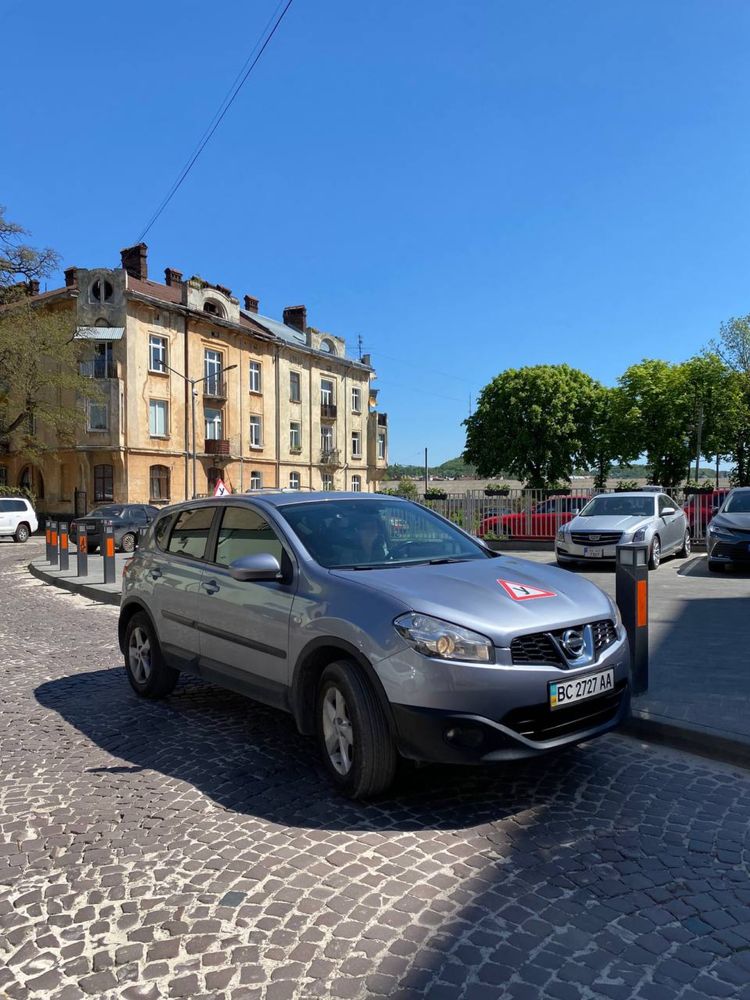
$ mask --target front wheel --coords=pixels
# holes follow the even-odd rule
[[[139,696],[151,699],[157,699],[172,693],[179,678],[179,672],[166,664],[149,617],[143,612],[137,612],[128,622],[125,639],[125,666],[130,684]]]
[[[649,558],[648,567],[651,570],[657,570],[661,561],[661,546],[659,537],[655,536],[652,542]]]
[[[30,531],[29,526],[25,523],[19,524],[13,537],[15,542],[20,543],[25,543],[28,539],[30,535]]]
[[[322,675],[318,689],[316,717],[318,742],[325,766],[333,782],[343,793],[352,798],[370,798],[386,790],[394,778],[397,762],[397,754],[383,709],[369,683],[354,664],[348,661],[337,661],[326,667]]]
[[[686,558],[690,556],[691,552],[691,538],[689,529],[686,529],[682,546],[677,554],[679,558]]]
[[[136,546],[135,536],[131,533],[126,533],[122,538],[120,545],[123,552],[130,553],[134,551]]]

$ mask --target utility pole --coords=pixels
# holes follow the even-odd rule
[[[428,476],[428,450],[425,446],[424,453],[424,482],[425,494],[428,487],[429,474]]]

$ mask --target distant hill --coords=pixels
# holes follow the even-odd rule
[[[461,477],[474,478],[476,474],[476,470],[474,466],[466,464],[461,458],[459,457],[447,461],[438,466],[428,467],[428,475],[449,478],[457,478]],[[397,480],[403,476],[412,477],[422,477],[424,473],[424,466],[393,464],[386,469],[385,480]]]

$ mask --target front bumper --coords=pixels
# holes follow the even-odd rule
[[[593,562],[598,561],[616,561],[616,545],[598,546],[593,545],[589,546],[578,545],[567,539],[565,542],[555,541],[555,552],[556,556],[560,561],[571,560],[589,561]],[[600,549],[601,555],[590,555],[590,549]]]
[[[750,537],[731,539],[724,536],[713,536],[709,534],[707,541],[707,557],[713,561],[728,563],[750,563]]]
[[[553,666],[503,663],[483,665],[432,660],[406,648],[376,666],[392,710],[398,748],[403,756],[416,760],[449,763],[476,763],[533,757],[601,734],[620,724],[630,712],[630,652],[624,632],[590,665],[573,669]],[[549,709],[548,682],[577,679],[610,668],[614,671],[614,691],[577,702],[565,708]]]

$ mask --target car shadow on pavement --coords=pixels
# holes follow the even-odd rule
[[[595,744],[528,761],[477,767],[404,765],[390,793],[368,803],[350,802],[334,790],[320,761],[315,741],[299,734],[290,715],[194,679],[182,680],[171,697],[154,703],[139,698],[131,691],[124,670],[108,668],[72,675],[45,682],[34,691],[40,705],[57,714],[90,741],[92,766],[84,770],[92,783],[133,780],[145,786],[139,795],[148,795],[148,785],[160,785],[153,773],[188,783],[223,808],[289,826],[338,830],[385,830],[456,829],[499,820],[534,806],[539,793],[577,781],[576,772],[587,754],[597,753]],[[111,763],[103,765],[93,746],[111,755]]]

